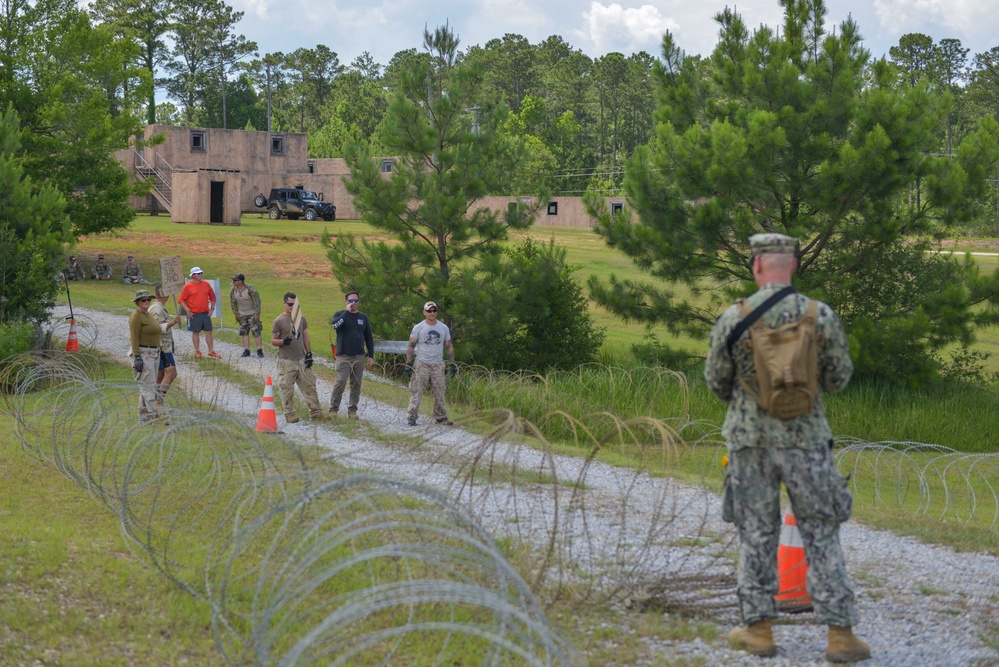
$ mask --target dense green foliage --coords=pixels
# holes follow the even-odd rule
[[[110,25],[94,25],[88,15],[71,0],[44,0],[34,3],[5,3],[0,9],[0,109],[16,109],[23,132],[21,162],[25,173],[37,184],[48,183],[60,190],[76,236],[127,227],[134,215],[127,201],[133,190],[129,174],[115,158],[113,152],[128,145],[128,137],[139,133],[139,119],[135,113],[152,85],[152,72],[135,65],[139,47],[130,40],[119,37]]]
[[[72,240],[65,199],[53,185],[45,184],[36,188],[31,178],[25,174],[18,125],[18,114],[11,109],[0,113],[0,239],[0,324],[43,319],[60,285],[54,278],[61,267],[62,245]]]
[[[499,255],[487,255],[474,270],[461,271],[453,303],[454,337],[461,342],[461,357],[464,361],[494,369],[545,371],[552,369],[569,369],[595,360],[605,335],[593,324],[582,287],[573,278],[575,269],[566,263],[566,249],[550,241],[547,245],[529,240]]]
[[[25,322],[12,323],[0,321],[0,362],[12,356],[26,352],[32,349],[35,339],[35,328],[31,323]]]
[[[526,159],[525,141],[502,131],[507,118],[505,107],[482,95],[483,70],[476,61],[458,62],[457,39],[446,27],[425,35],[428,58],[412,58],[412,68],[399,76],[399,88],[378,131],[378,142],[395,158],[386,176],[383,161],[373,156],[369,143],[352,144],[349,150],[350,180],[345,184],[365,222],[388,234],[393,241],[322,236],[334,272],[344,289],[357,289],[364,295],[368,315],[379,324],[380,336],[406,339],[426,300],[436,301],[442,309],[442,320],[452,327],[460,358],[496,368],[543,368],[571,366],[593,358],[603,336],[592,326],[581,290],[573,280],[562,249],[528,243],[504,255],[500,250],[510,230],[527,229],[538,206],[548,201],[544,193],[502,211],[476,206],[477,201],[497,188]]]
[[[944,365],[939,353],[950,344],[969,345],[976,326],[998,322],[999,274],[982,278],[971,264],[927,252],[950,223],[971,215],[967,204],[982,195],[999,159],[999,124],[988,116],[957,146],[953,157],[938,156],[935,130],[947,114],[947,97],[933,96],[928,83],[900,84],[896,69],[883,60],[870,64],[855,23],[848,20],[827,36],[823,1],[785,2],[785,22],[779,31],[763,26],[750,34],[739,15],[728,9],[717,15],[721,38],[709,61],[685,56],[669,34],[663,40],[663,58],[655,70],[660,106],[656,139],[636,152],[628,166],[626,187],[637,216],[604,214],[597,199],[589,199],[590,209],[600,217],[599,232],[665,286],[617,280],[590,282],[595,299],[625,318],[664,324],[670,331],[705,335],[722,305],[755,289],[751,281],[748,236],[772,230],[801,239],[795,285],[838,310],[847,327],[859,374],[899,378],[918,384],[935,380]],[[681,296],[671,285],[679,284],[691,291]]]

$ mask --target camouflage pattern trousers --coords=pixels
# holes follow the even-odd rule
[[[157,415],[156,394],[156,377],[159,364],[160,348],[139,347],[140,355],[143,361],[143,368],[141,372],[133,372],[133,376],[137,382],[139,391],[138,412],[140,422],[152,421]]]
[[[348,413],[356,413],[361,391],[361,387],[366,359],[366,355],[339,355],[336,361],[336,368],[337,378],[331,396],[330,409],[332,413],[338,412],[342,397],[349,378],[350,384],[350,390],[348,402]]]
[[[294,389],[297,385],[309,407],[310,415],[314,418],[321,416],[322,412],[316,388],[316,377],[312,369],[305,366],[304,359],[293,360],[280,358],[276,359],[278,371],[279,388],[284,410],[285,418],[295,414],[294,397]]]
[[[778,616],[774,597],[779,591],[777,560],[781,519],[779,499],[781,481],[785,485],[804,545],[807,568],[806,588],[813,602],[816,618],[822,624],[852,626],[858,621],[854,595],[846,569],[839,539],[839,525],[850,517],[853,502],[845,479],[836,469],[831,450],[825,445],[808,448],[742,448],[730,452],[723,502],[723,518],[737,526],[740,540],[740,555],[738,577],[738,594],[743,622],[747,624]]]
[[[407,413],[409,418],[413,419],[417,417],[421,401],[428,384],[430,385],[434,401],[434,416],[435,420],[447,419],[445,400],[445,366],[443,362],[439,364],[428,364],[416,359],[414,366],[414,372],[409,387],[412,395],[408,407]]]
[[[255,315],[241,315],[236,318],[239,325],[239,336],[247,336],[251,334],[255,337],[261,336],[262,328],[263,325]]]

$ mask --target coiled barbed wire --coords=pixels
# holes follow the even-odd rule
[[[658,606],[672,610],[726,617],[735,607],[733,571],[734,531],[720,521],[718,498],[701,487],[643,473],[643,460],[659,470],[695,469],[695,481],[717,481],[721,478],[720,455],[725,448],[716,425],[682,419],[620,419],[610,414],[587,415],[586,421],[559,410],[545,419],[564,423],[574,435],[576,456],[560,456],[544,435],[548,430],[516,417],[510,410],[487,410],[462,417],[463,424],[477,424],[486,434],[476,438],[459,429],[425,433],[426,437],[369,446],[365,467],[416,478],[455,499],[493,533],[512,538],[507,548],[545,605],[560,599],[620,602],[653,597]],[[988,516],[986,499],[995,497],[995,456],[985,455],[970,470],[964,467],[964,454],[938,447],[951,458],[937,467],[951,476],[940,485],[933,468],[911,474],[908,463],[887,474],[906,452],[876,444],[840,439],[849,446],[836,454],[843,470],[882,471],[864,478],[865,486],[854,489],[858,504],[884,505],[902,489],[917,488],[933,511],[941,510],[939,498],[947,498],[948,513],[968,523],[995,522],[995,512]],[[211,391],[200,390],[201,399],[213,406],[223,398],[242,394],[239,388],[219,380]],[[638,463],[637,470],[598,461],[598,453],[619,451]],[[903,511],[925,511],[908,500],[894,503]],[[969,491],[976,510],[967,513]],[[242,402],[256,404],[256,399],[243,396]],[[853,477],[855,486],[862,477],[858,471]],[[963,477],[973,483],[956,484]]]
[[[229,664],[279,665],[350,664],[355,658],[373,664],[444,664],[458,657],[466,664],[581,665],[570,644],[551,626],[529,588],[489,537],[458,505],[439,492],[415,484],[367,476],[348,476],[333,466],[309,471],[299,446],[275,434],[257,433],[241,417],[171,405],[169,426],[138,426],[134,382],[90,381],[76,361],[43,358],[6,364],[1,381],[18,389],[12,403],[18,437],[27,453],[54,466],[118,514],[129,543],[164,575],[211,606],[218,646]]]
[[[835,442],[843,447],[836,452],[837,465],[845,473],[850,473],[855,501],[918,515],[934,515],[941,519],[996,528],[999,523],[999,453],[966,453],[941,445],[904,441],[888,441],[872,442],[853,437],[838,437]]]

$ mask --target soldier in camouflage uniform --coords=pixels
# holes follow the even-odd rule
[[[109,263],[105,259],[103,254],[99,254],[98,258],[93,267],[91,279],[100,280],[110,280],[112,277],[112,269]]]
[[[133,256],[129,255],[127,259],[127,262],[123,270],[123,284],[151,284],[143,278],[141,269],[135,261]]]
[[[67,280],[78,281],[86,280],[86,275],[84,270],[81,265],[79,265],[75,256],[70,256],[68,265],[64,272]]]
[[[846,387],[853,370],[846,338],[838,317],[826,304],[818,303],[817,322],[819,392],[811,412],[782,421],[763,410],[739,380],[754,377],[754,356],[747,344],[751,332],[745,331],[728,350],[727,339],[742,317],[738,303],[728,308],[714,325],[704,376],[712,392],[729,404],[722,430],[730,451],[723,503],[723,518],[737,526],[740,539],[738,594],[744,625],[729,633],[732,648],[767,657],[777,653],[770,621],[778,615],[774,596],[779,592],[776,559],[781,522],[779,502],[780,483],[786,486],[803,540],[808,568],[807,587],[819,622],[830,625],[826,659],[835,662],[851,662],[870,658],[869,645],[854,636],[851,628],[859,619],[839,540],[839,524],[849,518],[853,503],[845,480],[837,470],[831,452],[832,434],[824,413],[821,391],[836,392]],[[746,300],[752,310],[782,288],[789,287],[796,264],[796,238],[770,233],[751,236],[753,277],[761,288]],[[758,321],[772,329],[801,320],[810,299],[794,292],[777,302]]]
[[[230,293],[230,303],[231,309],[239,326],[239,331],[244,347],[243,357],[250,357],[249,337],[252,332],[257,348],[256,352],[258,358],[263,358],[262,344],[261,299],[256,288],[245,282],[245,274],[240,273],[233,275]]]

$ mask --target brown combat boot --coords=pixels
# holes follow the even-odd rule
[[[732,630],[729,635],[730,647],[734,650],[743,650],[757,656],[766,657],[776,656],[777,647],[773,639],[770,619],[765,619],[751,624],[746,627],[739,627]]]
[[[858,662],[871,658],[870,648],[868,644],[854,635],[850,626],[837,626],[829,625],[828,644],[825,656],[828,662],[838,663]]]

